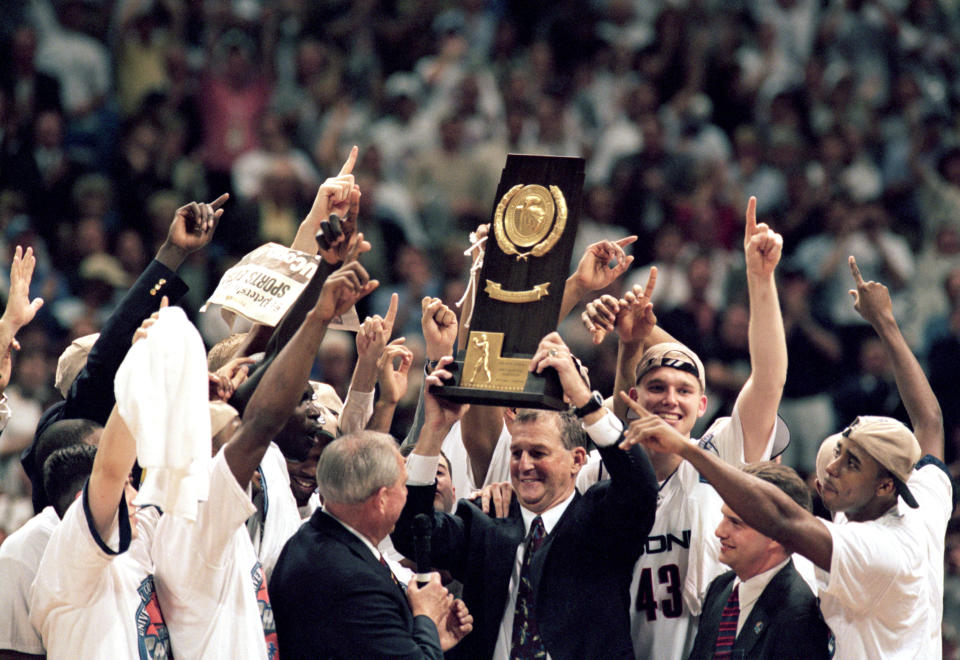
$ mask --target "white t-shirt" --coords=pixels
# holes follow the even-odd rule
[[[277,658],[276,631],[263,573],[244,523],[256,510],[248,495],[236,481],[221,450],[212,463],[209,500],[200,504],[196,521],[165,515],[158,524],[154,549],[157,590],[177,656],[192,659],[209,658],[256,659]]]
[[[140,509],[136,516],[136,537],[131,539],[126,502],[122,499],[106,542],[97,533],[89,512],[86,486],[82,495],[72,504],[52,534],[42,558],[31,590],[30,622],[40,633],[49,658],[118,659],[162,660],[171,656],[170,640],[155,590],[150,553],[159,513],[155,507]]]
[[[442,450],[449,460],[451,468],[451,480],[455,489],[457,498],[467,498],[474,491],[496,482],[510,481],[510,450],[511,436],[504,422],[501,432],[491,458],[485,478],[482,484],[476,485],[468,453],[464,445],[461,433],[461,421],[457,421],[451,428],[444,440],[442,446]]]
[[[289,474],[284,457],[277,445],[271,442],[258,468],[261,483],[260,508],[245,524],[268,583],[280,553],[287,540],[298,530],[301,523],[300,512],[290,486]]]
[[[656,517],[641,555],[634,568],[630,589],[632,638],[636,659],[673,660],[689,657],[696,635],[698,617],[711,580],[728,569],[718,559],[719,543],[714,533],[721,519],[722,500],[711,485],[701,481],[699,474],[690,463],[682,461],[674,473],[662,483],[658,496]],[[723,461],[738,466],[743,464],[743,430],[737,410],[732,416],[717,419],[698,442],[701,447],[718,455]],[[604,467],[602,475],[599,461],[592,459],[578,477],[578,488],[582,492],[600,478],[610,478]],[[772,430],[761,461],[769,459],[776,429]]]
[[[836,658],[894,658],[939,659],[942,653],[941,630],[942,617],[944,537],[952,506],[952,488],[946,472],[937,465],[922,460],[907,484],[920,506],[915,510],[901,503],[876,520],[850,523],[841,512],[833,522],[825,522],[833,542],[830,572],[818,571],[821,610],[836,639]]]
[[[54,530],[60,521],[53,507],[48,506],[5,540],[0,547],[0,595],[0,649],[40,655],[45,653],[39,632],[29,622],[30,589],[45,548]]]

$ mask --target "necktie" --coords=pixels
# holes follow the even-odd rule
[[[740,611],[739,600],[739,584],[737,584],[732,591],[722,612],[715,647],[714,659],[726,659],[732,657],[732,652],[737,633],[737,628]]]
[[[393,572],[389,565],[381,553],[379,560],[380,564],[382,565],[389,571],[391,579],[396,586],[403,592],[406,593],[406,587],[400,583],[396,576]]]
[[[538,630],[534,609],[534,595],[530,578],[530,567],[533,554],[542,546],[546,533],[541,517],[537,516],[532,523],[521,568],[519,584],[514,614],[510,660],[545,660],[546,651]]]

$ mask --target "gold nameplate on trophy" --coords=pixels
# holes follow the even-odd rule
[[[526,384],[531,358],[505,358],[501,357],[504,334],[499,332],[483,332],[471,331],[469,336],[464,363],[463,377],[459,386],[470,388],[509,391],[522,391]]]
[[[494,216],[494,233],[501,250],[508,255],[515,255],[518,261],[525,261],[531,256],[538,257],[542,256],[551,250],[563,233],[568,213],[566,201],[562,192],[558,186],[550,185],[549,189],[539,184],[528,185],[518,184],[508,190],[497,205]],[[519,248],[533,248],[525,251]]]
[[[508,291],[503,289],[501,284],[488,279],[486,282],[485,291],[492,299],[512,303],[520,303],[535,302],[548,295],[549,282],[536,285],[532,289],[520,291]]]

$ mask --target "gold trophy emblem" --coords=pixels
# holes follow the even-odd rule
[[[559,186],[551,185],[549,189],[541,185],[527,185],[519,184],[512,187],[501,199],[495,211],[494,222],[494,233],[498,244],[504,254],[516,255],[517,261],[526,261],[530,256],[539,257],[548,253],[562,236],[567,220],[567,204]],[[500,283],[487,279],[485,290],[490,297],[503,302],[518,303],[534,302],[548,295],[549,282],[535,285],[533,289],[521,291],[505,291]],[[533,248],[523,252],[519,248]]]
[[[495,211],[494,224],[494,231],[498,245],[505,254],[516,255],[517,260],[527,260],[529,256],[539,257],[549,252],[562,235],[567,219],[567,207],[565,198],[558,186],[551,185],[549,190],[541,185],[527,185],[519,184],[512,187],[501,199]],[[533,248],[525,251],[519,248]]]

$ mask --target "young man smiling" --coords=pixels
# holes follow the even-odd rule
[[[697,620],[709,583],[724,570],[717,557],[718,545],[713,533],[720,521],[720,498],[692,467],[675,455],[648,453],[660,485],[657,501],[656,519],[634,569],[631,587],[631,628],[636,659],[675,660],[688,657],[696,632]],[[715,421],[698,443],[732,466],[768,459],[783,450],[788,436],[785,427],[776,414],[786,377],[787,359],[785,338],[774,276],[781,254],[782,238],[764,223],[756,223],[756,199],[751,196],[746,209],[744,246],[747,286],[750,303],[749,340],[752,370],[736,401],[732,415]],[[615,392],[623,392],[695,446],[689,435],[707,407],[705,368],[696,353],[657,328],[650,298],[657,278],[654,268],[645,289],[628,292],[622,301],[605,298],[590,304],[583,320],[595,335],[614,329],[620,339]],[[577,486],[582,490],[605,476],[606,466],[592,462],[582,473]],[[632,415],[623,401],[614,397],[614,412],[622,419]]]
[[[478,658],[551,657],[555,660],[602,658],[632,658],[628,590],[631,570],[652,523],[656,490],[653,471],[644,451],[623,452],[616,447],[623,425],[595,399],[558,333],[551,333],[542,340],[531,362],[531,370],[556,369],[567,400],[577,408],[576,413],[529,410],[520,410],[511,426],[510,474],[517,496],[506,519],[490,518],[468,500],[460,500],[455,515],[434,511],[435,478],[442,442],[452,425],[462,417],[465,406],[441,400],[428,390],[450,376],[447,366],[453,359],[445,356],[427,380],[424,392],[425,422],[409,460],[409,499],[392,537],[398,549],[409,557],[413,551],[412,519],[419,513],[433,512],[432,562],[464,583],[463,597],[475,616],[475,631],[451,652],[451,657]],[[581,494],[575,490],[576,478],[586,459],[584,446],[587,433],[599,447],[612,477]]]
[[[747,525],[734,511],[724,504],[722,508],[723,517],[715,532],[720,542],[720,561],[732,569],[712,581],[705,600],[690,660],[744,656],[760,660],[768,659],[825,660],[829,657],[828,643],[830,632],[823,620],[815,596],[796,569],[790,552],[779,543]],[[811,494],[804,481],[790,468],[770,461],[746,465],[744,471],[776,486],[805,510],[811,510]]]
[[[883,417],[859,417],[841,433],[827,439],[834,452],[819,482],[824,505],[834,514],[833,522],[816,518],[776,488],[727,465],[688,441],[661,419],[624,397],[625,402],[640,416],[627,430],[625,446],[643,442],[649,449],[685,459],[710,481],[730,508],[749,525],[789,550],[808,557],[818,568],[820,608],[836,639],[836,658],[941,658],[944,535],[952,506],[952,481],[942,461],[944,440],[941,410],[922,370],[898,329],[887,288],[875,282],[864,282],[852,256],[850,264],[856,287],[852,292],[855,309],[872,325],[883,343],[915,433],[896,420]]]

